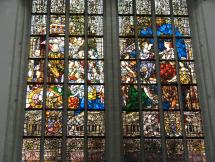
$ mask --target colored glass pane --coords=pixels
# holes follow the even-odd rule
[[[143,112],[143,128],[144,136],[149,137],[159,137],[160,135],[160,117],[158,112]]]
[[[175,58],[174,54],[174,50],[173,43],[172,39],[159,39],[158,41],[159,57],[161,60],[171,60]]]
[[[91,85],[89,86],[88,87],[88,109],[100,110],[104,110],[104,86],[102,85]]]
[[[192,140],[193,139],[187,141],[188,145],[189,159],[189,161],[194,162],[200,161],[202,162],[206,162],[206,158],[205,147],[204,140],[200,139],[194,139]]]
[[[33,0],[32,3],[32,13],[46,13],[47,11],[47,0]]]
[[[28,76],[27,81],[30,82],[43,82],[44,80],[44,60],[29,60],[28,69]]]
[[[69,22],[70,20],[69,25],[69,31],[71,35],[84,35],[84,16],[80,16],[76,15],[75,16],[71,16]]]
[[[179,109],[178,96],[178,91],[176,86],[162,86],[162,106],[163,110],[172,110]]]
[[[151,84],[156,83],[156,75],[155,62],[143,61],[141,61],[140,64],[140,73],[141,81],[144,83],[149,83]]]
[[[80,109],[84,109],[84,86],[82,85],[71,85],[67,88],[69,88],[68,95],[68,108],[71,109],[79,110]]]
[[[143,141],[144,146],[145,158],[146,161],[152,161],[161,162],[162,160],[161,145],[161,141],[158,139],[148,139]]]
[[[122,100],[122,106],[125,108],[123,109],[129,110],[133,110],[138,109],[139,103],[137,99],[138,99],[138,89],[136,85],[131,85],[127,86],[122,86],[122,95],[123,93]]]
[[[75,109],[75,113],[77,113],[77,114],[84,110],[84,87],[81,85],[71,85],[70,87],[69,85],[69,90],[68,107],[70,109]],[[90,85],[88,88],[88,109],[103,110],[104,108],[104,86],[102,85]]]
[[[103,83],[104,81],[104,72],[103,74],[104,62],[102,61],[88,61],[88,82],[91,83]]]
[[[51,8],[50,6],[51,10],[51,13],[64,13],[65,11],[65,0],[51,0]]]
[[[150,59],[155,59],[154,46],[154,39],[152,38],[141,38],[143,39],[138,39],[138,43],[139,57],[141,59],[148,60],[146,59],[152,60]]]
[[[151,0],[136,0],[136,13],[139,14],[151,14]]]
[[[84,139],[82,138],[72,138],[70,139],[71,138],[67,139],[67,143],[66,145],[67,151],[66,149],[67,153],[67,159],[68,161],[83,162],[84,160]]]
[[[179,62],[179,66],[180,66],[179,70],[180,80],[182,84],[195,84],[196,82],[196,77],[194,63],[192,62]]]
[[[186,17],[176,17],[178,18],[174,18],[175,32],[176,36],[190,36],[190,32],[189,19]]]
[[[168,160],[171,162],[183,162],[185,161],[183,149],[183,141],[180,139],[168,139],[166,142],[167,152],[168,156]]]
[[[91,59],[102,59],[104,54],[103,53],[103,38],[89,38],[88,41],[88,58]]]
[[[186,0],[172,0],[173,7],[173,11],[174,15],[188,15],[188,12]]]
[[[181,121],[180,116],[180,112],[164,112],[164,122],[165,132],[167,136],[176,137],[181,136],[182,134]]]
[[[45,43],[45,37],[39,36],[41,37],[31,37],[30,40],[30,49],[29,54],[30,52],[29,57],[32,58],[44,58],[45,54],[46,43],[45,45],[44,41]]]
[[[154,49],[154,42],[153,38],[141,38],[143,39],[138,39],[138,47],[139,57],[140,59],[147,60],[147,59],[151,60],[155,58]],[[132,38],[121,38],[119,39],[120,47],[120,53],[121,59],[136,59],[137,57],[137,50],[135,50],[135,40]]]
[[[102,138],[88,138],[88,161],[104,161],[105,159],[105,155],[104,157],[105,151],[104,153],[105,145],[105,140]]]
[[[127,139],[123,139],[123,147],[124,161],[127,162],[135,161],[136,162],[140,162],[141,160],[140,156],[141,158],[140,143],[140,139],[133,139],[127,138],[129,139],[125,138]]]
[[[99,36],[103,35],[103,17],[101,16],[89,16],[88,19],[88,34],[91,35],[98,35],[96,36],[100,35]]]
[[[103,12],[103,0],[91,0],[89,1],[88,2],[88,13],[91,14],[102,14]]]
[[[64,61],[62,60],[49,60],[48,63],[48,72],[47,76],[48,82],[53,82],[57,83],[59,82],[63,82],[64,77],[63,72],[64,74]]]
[[[191,40],[189,39],[176,39],[176,45],[178,57],[180,60],[193,60],[193,54]]]
[[[198,95],[198,91],[197,86],[182,86],[182,94],[183,106],[185,110],[196,110],[200,109],[199,99]]]
[[[39,161],[40,159],[40,139],[38,138],[25,138],[24,140],[23,138],[22,153],[22,160],[25,161]]]
[[[61,15],[60,16],[56,15],[51,15],[50,18],[50,34],[57,35],[63,35],[65,32],[65,16]]]
[[[88,130],[86,131],[88,131],[88,135],[91,136],[103,136],[105,132],[104,113],[103,111],[89,111],[88,114],[88,119],[87,126]]]
[[[27,111],[25,114],[24,129],[24,136],[40,136],[41,132],[42,125],[41,123],[42,115],[42,111],[36,110],[32,111]]]
[[[119,1],[118,6],[118,13],[121,14],[132,14],[133,12],[133,1],[131,0],[122,0],[124,1]]]
[[[45,139],[44,146],[44,160],[49,161],[60,161],[61,159],[61,141],[62,140],[53,138],[51,139]]]
[[[142,37],[147,36],[152,36],[153,33],[152,28],[152,19],[150,17],[146,17],[138,16],[137,19],[137,29],[138,35]]]
[[[47,87],[46,102],[46,108],[51,109],[61,109],[63,104],[63,86],[61,85],[50,85]]]
[[[160,73],[161,81],[164,83],[171,83],[176,82],[177,77],[176,74],[176,66],[175,62],[166,61],[162,61],[160,64]]]
[[[69,40],[69,58],[74,59],[83,59],[84,57],[84,38],[80,37],[71,37]]]
[[[27,85],[27,89],[26,104],[26,108],[36,108],[40,109],[42,108],[43,98],[43,89],[42,85]]]
[[[51,37],[49,40],[49,52],[48,57],[51,58],[63,58],[64,56],[64,37]]]
[[[85,3],[85,0],[70,0],[70,13],[84,13],[85,5],[84,7]]]
[[[47,16],[45,15],[32,15],[31,26],[31,34],[38,35],[42,35],[46,34],[46,28]]]
[[[134,21],[132,16],[119,16],[119,35],[121,36],[125,36],[134,35]]]
[[[70,136],[84,136],[84,112],[82,112],[78,114],[74,111],[70,111],[68,112],[67,127],[67,135]]]
[[[83,83],[84,81],[84,61],[69,61],[69,72],[68,77],[69,83]]]
[[[137,85],[125,85],[127,86],[122,86],[121,91],[122,89],[122,105],[125,110],[129,111],[136,110],[134,109],[138,110],[139,105],[138,96],[138,89]],[[157,86],[155,85],[152,85],[148,86],[142,86],[141,92],[141,96],[142,106],[144,109],[158,109],[158,103]]]
[[[136,83],[137,81],[137,72],[136,70],[137,66],[137,62],[135,61],[121,61],[121,82],[124,83]]]
[[[185,127],[186,135],[190,137],[201,137],[203,135],[202,128],[201,116],[199,112],[184,112],[184,117]]]
[[[84,57],[84,38],[80,37],[71,37],[69,43],[69,57],[72,59],[83,59]],[[89,38],[88,41],[88,58],[91,59],[102,59],[103,57],[103,38]]]
[[[120,53],[121,59],[135,59],[137,55],[137,53],[135,49],[135,43],[134,39],[130,38],[120,38],[119,42],[120,44]]]
[[[170,13],[170,5],[169,0],[155,0],[155,4],[156,14],[161,15],[169,15]]]
[[[157,16],[156,21],[157,35],[160,36],[169,36],[173,34],[172,29],[171,19],[168,17],[158,17]]]
[[[140,129],[139,116],[139,112],[123,112],[122,116],[123,124],[123,135],[126,136],[136,136],[140,135]]]
[[[60,111],[46,111],[45,116],[45,134],[48,136],[60,136],[62,133],[62,112]]]

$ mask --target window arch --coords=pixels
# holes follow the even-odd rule
[[[120,85],[113,92],[120,90],[121,97],[117,97],[122,104],[116,106],[116,111],[121,114],[121,119],[117,118],[115,124],[120,125],[122,119],[122,133],[117,135],[116,139],[122,138],[122,148],[124,156],[124,161],[176,161],[196,161],[200,159],[205,162],[204,138],[202,130],[198,93],[192,48],[187,5],[185,0],[157,0],[153,1],[147,0],[118,0],[118,8],[113,12],[119,12],[112,19],[108,19],[108,7],[116,8],[115,3],[104,2],[98,0],[90,1],[84,0],[80,1],[48,0],[32,0],[32,12],[27,85],[22,157],[23,161],[31,160],[94,161],[105,161],[105,149],[110,149],[114,143],[104,145],[114,138],[106,136],[106,132],[115,131],[121,132],[110,126],[106,128],[112,117],[114,109],[104,110],[110,106],[110,102],[105,100],[113,98],[110,93],[111,84],[118,85],[118,80],[105,78],[114,75],[109,69],[104,68],[110,60],[118,60],[119,66],[114,69],[120,71]],[[118,55],[110,54],[109,46],[114,47],[114,43],[120,49],[115,51]],[[111,41],[107,40],[109,31],[113,31]],[[118,27],[118,29],[107,29],[108,23],[113,27]],[[108,157],[111,153],[106,151]]]

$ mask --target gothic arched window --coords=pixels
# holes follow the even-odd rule
[[[186,0],[88,0],[32,0],[31,28],[29,33],[28,71],[27,76],[26,97],[22,151],[22,161],[46,161],[97,162],[108,161],[114,154],[114,146],[124,162],[183,161],[189,162],[206,161],[205,154],[204,137],[202,127],[201,110],[199,102],[197,81],[195,69],[195,63],[192,48],[188,9]]]

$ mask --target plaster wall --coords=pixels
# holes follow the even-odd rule
[[[7,115],[9,111],[8,102],[9,102],[11,77],[12,65],[14,52],[14,48],[15,32],[16,24],[17,0],[1,0],[0,3],[0,161],[3,162],[3,153],[5,142],[5,138],[7,126]]]

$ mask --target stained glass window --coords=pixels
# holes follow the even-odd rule
[[[28,65],[25,112],[22,154],[22,161],[82,161],[87,158],[90,161],[104,161],[105,136],[104,103],[104,64],[103,41],[103,0],[83,0],[79,1],[71,0],[32,0],[32,9]]]
[[[178,162],[205,162],[206,160],[203,128],[195,64],[195,53],[193,55],[191,31],[186,0],[115,0],[117,7],[113,1],[93,0],[32,0],[31,26],[29,30],[29,45],[25,92],[24,123],[22,149],[22,161],[39,161],[50,162],[54,161],[87,162],[105,162],[108,156],[114,156],[109,153],[110,149],[115,147],[113,141],[117,140],[121,141],[121,153],[125,162],[159,162],[163,161]],[[115,126],[106,124],[115,117],[109,115],[120,111],[120,118],[114,122]],[[110,69],[104,68],[116,59],[119,65]],[[115,105],[114,97],[119,98],[121,104],[110,106],[112,101]],[[106,76],[115,76],[119,77],[110,79]],[[111,138],[111,133],[116,136]],[[114,15],[111,19],[108,15]],[[118,48],[113,48],[115,44]],[[114,95],[110,94],[113,90]]]
[[[198,89],[195,68],[195,62],[192,51],[191,34],[188,11],[186,0],[118,0],[119,46],[119,51],[121,71],[121,106],[122,114],[124,161],[129,162],[138,162],[143,161],[147,162],[158,161],[170,161],[174,162],[191,161],[205,161],[204,137],[202,128],[201,109],[199,104]]]

